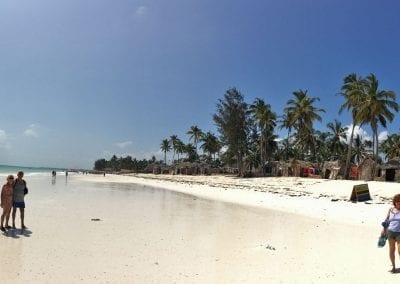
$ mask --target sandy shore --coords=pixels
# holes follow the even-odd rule
[[[24,232],[17,230],[0,235],[0,265],[4,283],[73,283],[77,282],[92,283],[392,283],[400,280],[400,274],[391,274],[387,248],[377,248],[377,240],[380,229],[380,224],[390,205],[390,198],[398,192],[399,184],[391,183],[368,182],[373,201],[353,203],[348,201],[354,184],[364,183],[359,181],[338,181],[296,178],[264,178],[242,179],[224,176],[180,176],[160,175],[104,176],[71,174],[68,178],[57,176],[57,182],[50,183],[50,177],[28,177],[30,192],[27,198],[27,220],[28,230]]]

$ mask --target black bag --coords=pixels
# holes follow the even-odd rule
[[[28,194],[28,189],[25,185],[24,191],[24,195]]]

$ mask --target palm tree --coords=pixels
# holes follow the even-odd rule
[[[359,110],[357,114],[357,118],[361,121],[367,122],[370,124],[373,134],[373,152],[375,156],[375,160],[378,161],[379,157],[379,153],[378,128],[379,124],[385,128],[386,128],[388,122],[392,122],[394,118],[394,114],[390,111],[393,110],[398,113],[399,107],[396,101],[396,94],[392,91],[378,90],[379,82],[374,74],[370,74],[370,75],[366,77],[365,84],[365,95],[360,105]]]
[[[187,155],[187,160],[190,162],[195,162],[197,159],[197,155],[195,146],[192,144],[190,143],[185,145],[185,152]]]
[[[201,138],[203,134],[202,130],[195,125],[196,126],[191,126],[190,130],[186,133],[189,135],[189,140],[193,140],[194,145],[196,149],[196,155],[197,153],[197,147],[198,143]]]
[[[387,159],[387,160],[396,158],[400,157],[400,135],[398,134],[392,134],[394,135],[389,135],[387,139],[380,145],[381,150],[385,155],[385,159]]]
[[[170,141],[172,146],[173,154],[172,163],[176,162],[175,161],[175,155],[178,145],[180,141],[180,140],[177,135],[171,135],[170,137]]]
[[[268,145],[267,140],[269,135],[270,137],[276,125],[276,113],[272,112],[270,104],[265,104],[264,100],[260,98],[256,98],[253,104],[249,106],[249,111],[252,116],[253,120],[257,123],[258,128],[260,132],[260,157],[262,167],[261,168],[263,175],[264,173],[264,166],[266,159],[267,147]]]
[[[359,165],[368,155],[369,151],[366,149],[370,147],[369,142],[369,140],[363,141],[360,135],[358,133],[357,135],[354,139],[352,155],[351,159],[355,164]]]
[[[335,119],[334,122],[329,122],[327,125],[328,129],[332,132],[328,134],[330,138],[329,144],[329,148],[331,155],[331,160],[335,160],[339,158],[342,154],[344,150],[345,145],[342,141],[346,140],[347,132],[348,128],[346,127],[342,128],[341,122]]]
[[[200,145],[200,147],[203,151],[204,153],[208,153],[208,156],[211,158],[213,154],[217,153],[220,149],[221,147],[217,137],[212,133],[210,132],[208,132],[202,136],[200,140],[200,141],[204,143]],[[215,161],[215,157],[214,155],[214,159]]]
[[[171,149],[170,141],[167,139],[163,139],[161,143],[160,148],[164,153],[164,163],[166,166],[166,153],[170,151]]]
[[[282,130],[284,128],[285,128],[289,131],[288,132],[286,139],[284,141],[283,145],[285,148],[286,153],[285,155],[286,159],[284,160],[288,160],[288,159],[293,156],[289,153],[290,151],[293,155],[294,153],[294,151],[292,151],[290,137],[291,131],[294,126],[294,124],[290,116],[292,114],[288,113],[287,114],[287,110],[284,110],[285,113],[280,117],[280,124],[279,128]]]
[[[345,102],[341,106],[339,110],[340,115],[344,109],[351,111],[352,117],[352,128],[348,145],[344,176],[347,180],[349,178],[350,168],[350,161],[352,152],[352,148],[354,135],[354,130],[356,125],[362,122],[357,120],[357,115],[360,103],[363,99],[364,93],[365,80],[360,77],[357,77],[356,73],[352,73],[343,78],[343,84],[340,95],[344,96]]]
[[[176,151],[178,159],[178,164],[180,161],[180,157],[179,155],[184,153],[185,149],[185,145],[179,138],[178,141],[176,143]]]
[[[316,149],[315,140],[313,136],[313,123],[315,120],[322,121],[322,119],[318,112],[325,112],[325,110],[320,108],[316,108],[313,104],[320,99],[316,97],[311,97],[307,96],[307,91],[300,90],[293,92],[294,98],[287,101],[287,106],[284,110],[284,112],[287,116],[288,120],[287,125],[289,125],[297,130],[297,137],[296,142],[303,151],[304,154],[307,150],[311,150],[314,160],[316,157]]]

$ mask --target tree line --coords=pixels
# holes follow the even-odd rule
[[[161,141],[160,148],[164,155],[163,161],[156,161],[154,156],[151,160],[138,161],[131,157],[119,158],[114,155],[110,161],[103,159],[95,161],[95,169],[102,169],[106,168],[139,170],[152,163],[167,165],[167,153],[172,152],[172,164],[183,162],[197,162],[206,163],[213,167],[230,166],[238,168],[240,176],[249,171],[256,169],[265,175],[265,166],[271,161],[288,161],[292,159],[302,160],[320,164],[326,161],[340,160],[345,166],[344,176],[348,178],[351,164],[359,164],[365,157],[370,156],[377,162],[381,162],[380,153],[384,154],[386,159],[392,159],[400,156],[400,134],[391,134],[385,142],[380,143],[378,135],[379,127],[386,128],[388,123],[392,122],[399,107],[396,101],[396,95],[394,91],[380,90],[378,81],[374,73],[362,78],[353,72],[344,78],[339,94],[344,99],[337,114],[347,111],[351,114],[352,126],[348,143],[347,138],[348,129],[337,119],[326,124],[328,131],[321,131],[314,128],[315,121],[322,122],[321,114],[326,111],[317,105],[320,99],[309,95],[307,90],[298,90],[293,92],[281,114],[277,114],[263,98],[257,98],[251,103],[245,102],[244,95],[235,88],[228,89],[216,105],[216,110],[212,117],[217,129],[218,135],[208,131],[204,131],[195,125],[191,126],[187,132],[189,143],[185,143],[175,134]],[[370,126],[372,133],[372,141],[366,140],[355,133],[355,127]],[[286,130],[286,138],[279,140],[275,133],[279,130]]]

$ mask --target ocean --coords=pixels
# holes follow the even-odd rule
[[[42,174],[40,173],[47,174],[51,174],[52,171],[56,171],[57,173],[61,172],[65,172],[66,169],[57,168],[37,167],[16,166],[4,165],[0,165],[0,174],[3,175],[12,174],[16,175],[18,171],[23,171],[25,175],[36,174]]]

